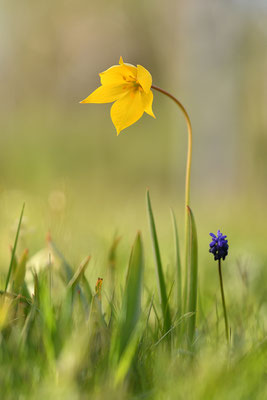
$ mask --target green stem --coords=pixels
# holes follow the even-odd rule
[[[186,166],[185,192],[185,264],[186,272],[185,276],[184,297],[184,310],[186,313],[187,304],[187,300],[188,282],[189,278],[188,276],[189,272],[188,263],[188,258],[189,244],[188,240],[189,224],[189,217],[187,209],[187,206],[190,206],[190,181],[191,173],[192,151],[192,127],[190,119],[188,114],[185,108],[179,100],[168,92],[156,86],[152,85],[151,88],[165,95],[170,98],[176,103],[183,113],[187,123],[188,139],[187,161]]]
[[[222,275],[221,266],[221,259],[219,259],[218,262],[219,275],[221,292],[222,301],[224,314],[225,326],[225,331],[227,343],[229,346],[229,334],[228,321],[226,308],[224,292]]]

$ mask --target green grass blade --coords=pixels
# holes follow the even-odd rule
[[[188,313],[191,312],[193,313],[192,317],[188,319],[188,334],[189,344],[191,345],[194,339],[196,319],[197,297],[198,273],[198,255],[197,234],[195,220],[192,211],[188,205],[187,207],[189,221],[188,244],[189,244],[188,251],[188,288],[187,311]]]
[[[51,368],[54,364],[55,358],[55,341],[54,341],[56,330],[56,318],[55,309],[51,301],[51,297],[50,288],[48,282],[48,277],[46,273],[44,273],[39,275],[38,280],[38,290],[40,317],[41,322],[40,326],[42,338],[47,359]]]
[[[130,338],[136,326],[140,316],[141,312],[141,302],[143,282],[144,264],[143,247],[140,233],[138,233],[133,246],[130,258],[127,274],[126,282],[123,299],[122,320],[121,332],[120,337],[120,353],[121,355],[127,345]]]
[[[178,230],[175,216],[173,211],[171,208],[171,215],[173,226],[174,238],[175,258],[176,279],[176,293],[177,309],[177,313],[178,319],[182,314],[182,278],[181,263],[180,256],[179,241]]]
[[[70,289],[74,290],[76,286],[82,278],[88,265],[91,258],[91,256],[89,256],[84,260],[82,262],[67,285],[67,289]]]
[[[157,278],[159,290],[159,294],[162,311],[164,327],[164,332],[170,331],[171,325],[171,316],[168,302],[167,293],[164,277],[161,260],[159,245],[157,236],[155,223],[150,198],[149,192],[147,189],[147,207],[150,225],[151,234],[153,250],[154,250],[154,255],[156,271]]]
[[[121,357],[115,371],[114,378],[114,383],[115,387],[121,384],[125,378],[130,368],[134,358],[135,357],[137,348],[140,341],[141,333],[141,324],[138,324],[135,328],[128,342],[124,352]]]
[[[13,264],[15,257],[16,249],[19,236],[22,220],[25,206],[25,202],[22,207],[22,208],[16,234],[14,245],[12,250],[12,254],[11,259],[7,276],[6,281],[5,287],[5,291],[7,291],[7,289],[9,282],[12,270]]]
[[[81,279],[81,285],[86,296],[87,300],[87,301],[90,305],[93,296],[91,288],[87,279],[85,275],[83,275]]]
[[[138,233],[133,246],[129,262],[125,286],[122,299],[122,307],[117,319],[113,320],[113,323],[110,325],[113,329],[109,354],[109,361],[112,369],[117,369],[121,360],[129,345],[131,348],[131,342],[139,320],[141,312],[141,299],[143,284],[144,261],[143,252],[143,247],[140,233]],[[130,364],[127,363],[127,368],[130,368]],[[125,368],[123,368],[124,372],[125,374]]]
[[[16,267],[15,273],[12,273],[13,283],[13,291],[16,293],[20,293],[22,289],[24,282],[26,271],[26,265],[28,258],[28,249],[25,249],[20,259],[17,264],[17,269]]]

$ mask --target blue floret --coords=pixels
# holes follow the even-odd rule
[[[214,256],[214,260],[218,260],[222,258],[224,260],[228,253],[229,244],[228,246],[228,240],[226,240],[227,235],[223,235],[218,229],[217,236],[211,232],[210,235],[212,237],[212,241],[209,245],[210,247],[209,252],[213,254]]]

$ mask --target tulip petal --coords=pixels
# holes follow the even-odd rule
[[[156,118],[154,114],[152,109],[153,97],[153,92],[150,90],[148,94],[147,94],[143,92],[142,94],[142,98],[144,106],[144,110],[146,113],[154,118]]]
[[[144,105],[141,92],[138,90],[134,91],[131,91],[114,103],[111,108],[111,118],[114,125],[117,131],[117,136],[124,129],[135,123],[135,122],[141,118],[144,112]]]
[[[146,70],[143,66],[139,65],[137,65],[137,80],[140,84],[145,92],[145,93],[149,93],[152,83],[152,77],[148,70]]]
[[[120,84],[122,85],[110,85],[100,86],[85,99],[80,102],[81,103],[106,103],[113,102],[117,100],[124,95],[125,95],[125,84]]]
[[[110,85],[115,84],[115,85],[129,82],[135,80],[136,80],[137,74],[137,69],[136,67],[131,65],[132,64],[124,64],[122,61],[122,64],[113,66],[98,75],[100,75],[101,84],[104,85]]]
[[[123,59],[122,58],[121,56],[119,62],[119,63],[122,68],[124,68],[125,72],[126,70],[129,75],[130,72],[130,74],[133,78],[137,78],[137,67],[129,63],[124,63]]]
[[[115,66],[113,66],[103,72],[99,74],[102,86],[103,85],[111,85],[116,84],[114,85],[125,83],[125,79],[123,73],[122,67],[119,65]]]

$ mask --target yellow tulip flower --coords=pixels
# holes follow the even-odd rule
[[[85,99],[79,103],[105,103],[114,102],[110,112],[112,121],[116,129],[118,135],[124,129],[135,123],[135,122],[141,118],[144,112],[155,118],[154,114],[152,110],[153,94],[151,90],[152,80],[151,74],[141,65],[134,66],[128,63],[124,63],[122,57],[120,57],[119,64],[111,67],[105,71],[99,74],[102,86],[99,87]]]
[[[190,232],[193,232],[192,227],[194,221],[190,206],[190,185],[192,150],[192,128],[189,116],[184,106],[175,96],[163,89],[152,84],[152,78],[150,73],[141,65],[135,66],[124,62],[120,56],[119,64],[111,67],[100,74],[101,86],[99,87],[85,99],[80,103],[105,103],[114,102],[111,108],[111,119],[117,131],[117,136],[124,129],[133,124],[141,118],[144,112],[155,118],[154,114],[152,110],[153,96],[152,89],[163,94],[173,100],[183,113],[187,123],[188,141],[187,161],[186,166],[185,193],[185,261],[186,271],[185,275],[184,312],[195,312],[195,306],[194,299],[196,299],[197,293],[196,277],[197,265],[196,260],[192,265],[193,251],[189,244]],[[191,341],[193,340],[195,327],[195,319],[192,319],[188,326],[188,335]],[[102,281],[98,281],[96,287],[96,292],[101,289]],[[165,307],[162,314],[166,315]],[[163,273],[158,270],[158,274]],[[167,331],[170,326],[166,326]],[[180,294],[182,289],[179,289]]]

